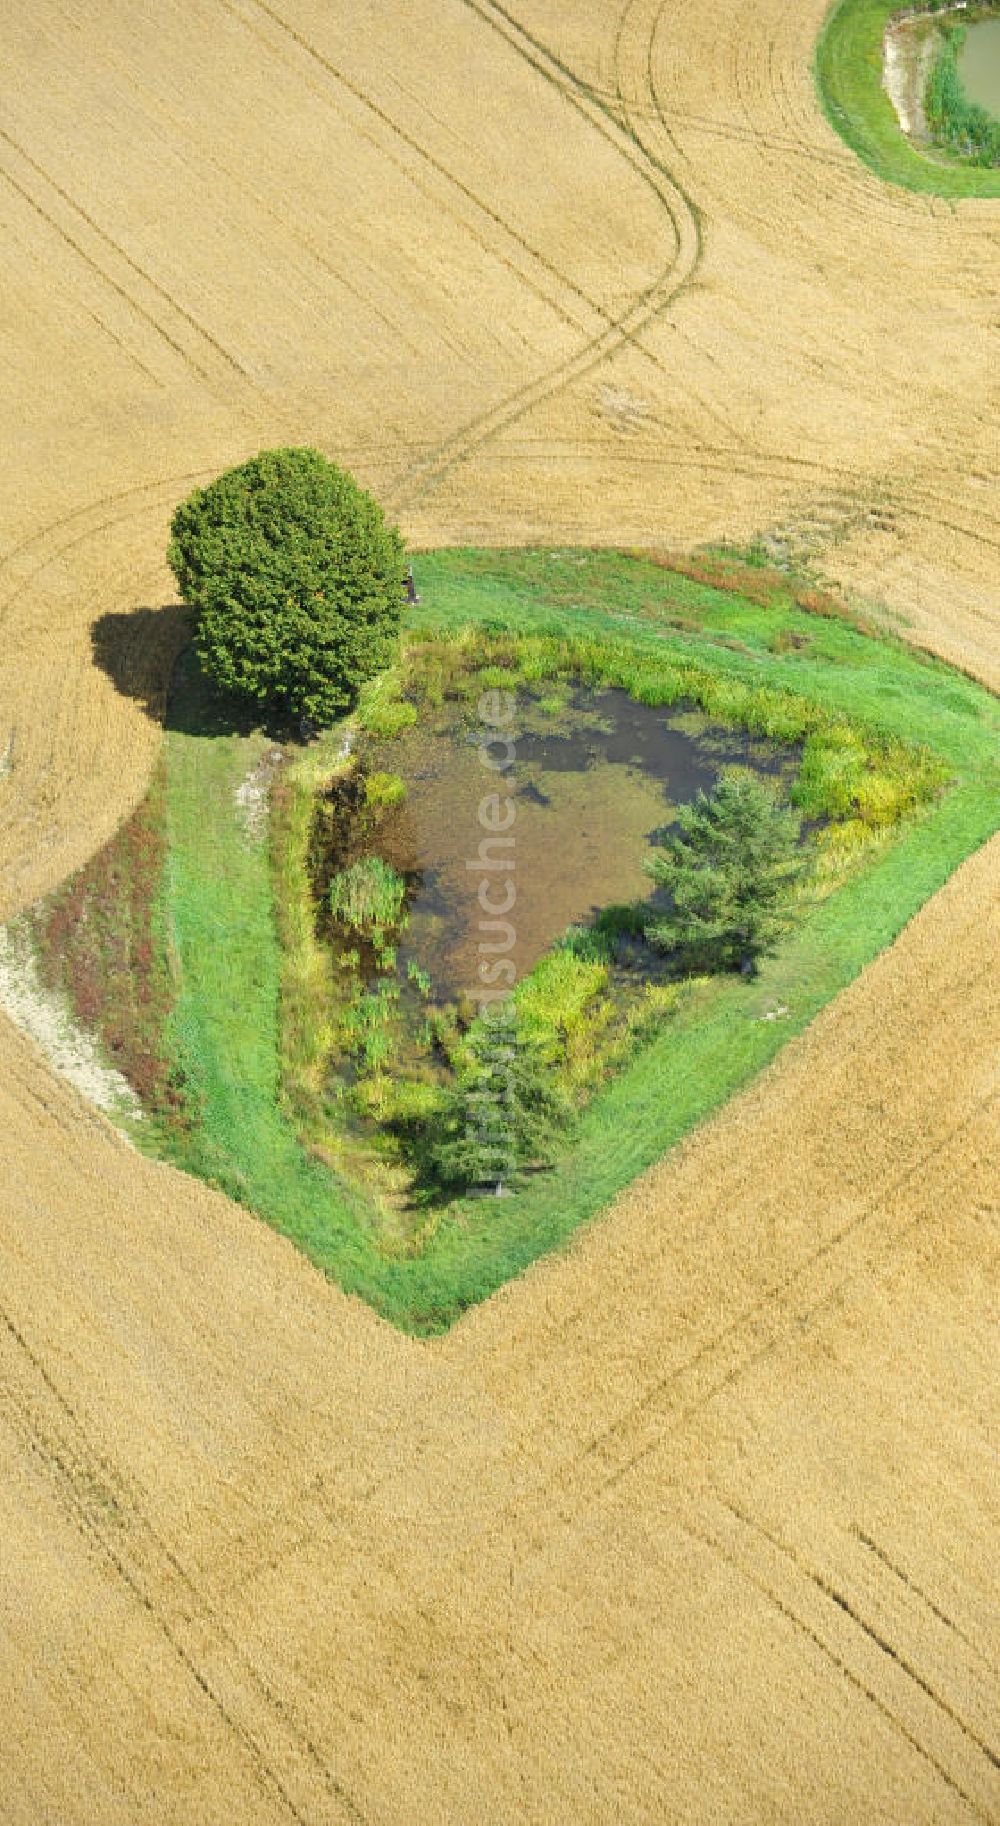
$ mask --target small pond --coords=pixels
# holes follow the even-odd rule
[[[411,963],[430,975],[432,1001],[452,1001],[490,979],[481,972],[490,955],[481,947],[511,938],[502,921],[509,918],[514,944],[506,951],[520,980],[570,924],[588,922],[604,906],[646,898],[652,889],[642,864],[657,833],[673,820],[676,806],[715,784],[721,766],[742,762],[770,774],[794,772],[795,757],[737,731],[709,725],[701,714],[644,706],[618,688],[573,691],[560,703],[519,693],[512,766],[499,773],[484,767],[475,726],[452,704],[391,742],[374,745],[365,756],[371,770],[390,770],[406,780],[407,800],[366,829],[365,818],[335,819],[316,884],[321,895],[334,872],[359,856],[376,852],[407,878],[408,923],[398,939],[398,972],[403,980]],[[479,807],[493,793],[512,801],[511,844],[495,844],[492,870],[476,865],[484,836]]]
[[[959,70],[964,90],[969,99],[1000,119],[1000,16],[975,22],[968,27],[959,60]]]

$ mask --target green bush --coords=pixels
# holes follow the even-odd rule
[[[792,793],[793,800],[808,817],[842,819],[850,817],[856,810],[866,765],[865,747],[861,737],[855,730],[844,724],[833,724],[811,734],[806,740],[798,779]]]
[[[406,887],[404,879],[393,867],[378,856],[369,856],[354,862],[335,876],[329,888],[329,908],[336,921],[350,930],[366,936],[377,936],[399,923],[405,899]]]
[[[425,1080],[410,1078],[394,1078],[384,1092],[382,1111],[382,1120],[402,1134],[412,1129],[423,1129],[425,1125],[431,1128],[447,1106],[447,1092],[443,1087]]]
[[[369,808],[377,810],[390,809],[405,802],[407,795],[406,783],[400,775],[387,771],[376,770],[365,778],[365,802]]]
[[[510,1190],[528,1169],[552,1164],[573,1118],[572,1104],[556,1083],[537,1048],[516,1030],[485,1020],[478,1026],[457,1084],[447,1092],[423,1138],[423,1147],[415,1163],[427,1184],[455,1193],[474,1188],[499,1194]]]
[[[805,741],[799,777],[790,796],[807,817],[849,821],[857,817],[876,829],[888,830],[935,797],[949,777],[939,761],[925,750],[906,748],[900,743],[865,739],[862,733],[844,722],[833,722],[813,731]]]
[[[368,714],[365,726],[369,733],[388,739],[394,739],[417,722],[416,708],[409,702],[400,700],[385,703],[375,708]]]
[[[358,726],[368,734],[392,740],[417,721],[417,710],[412,703],[403,698],[399,675],[393,670],[388,670],[371,678],[362,689],[358,697],[356,719]]]
[[[388,525],[378,504],[347,474],[312,449],[280,449],[263,452],[193,493],[174,513],[168,557],[183,597],[195,612],[194,640],[205,670],[219,686],[241,700],[328,725],[352,705],[363,682],[391,662],[395,652],[404,599],[403,545],[398,530]]]
[[[591,924],[570,926],[558,942],[557,948],[586,963],[612,964],[630,943],[644,939],[650,911],[649,902],[614,903],[598,911]]]
[[[598,1000],[607,989],[608,973],[607,966],[598,960],[581,958],[568,948],[561,948],[544,955],[514,991],[518,1033],[536,1047],[540,1058],[545,1064],[553,1064],[566,1057],[593,1021]]]

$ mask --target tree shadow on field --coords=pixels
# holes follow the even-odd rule
[[[123,612],[109,612],[98,617],[90,627],[94,664],[106,674],[119,694],[138,703],[150,718],[160,723],[164,720],[171,678],[179,654],[190,638],[189,613],[183,604],[174,603],[156,608],[142,606]]]
[[[185,604],[175,603],[157,608],[142,606],[126,612],[110,612],[98,617],[90,629],[94,661],[121,694],[140,704],[147,715],[166,729],[199,736],[249,735],[259,729],[276,742],[286,741],[294,732],[287,719],[238,703],[218,690],[204,674],[191,641],[191,615]]]

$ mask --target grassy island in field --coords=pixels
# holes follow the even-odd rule
[[[415,562],[422,602],[408,611],[399,663],[366,685],[353,716],[307,743],[227,717],[189,650],[175,676],[161,776],[145,814],[35,917],[50,974],[69,958],[95,1021],[126,1065],[133,1056],[129,1008],[144,1025],[143,1055],[158,1061],[138,1140],[221,1187],[294,1240],[327,1273],[409,1331],[438,1331],[602,1210],[640,1172],[748,1080],[887,944],[961,861],[998,827],[1000,709],[986,690],[848,614],[835,599],[789,576],[713,554],[687,560],[580,550],[488,551],[429,552]],[[466,1197],[461,1100],[477,1093],[483,1011],[462,997],[470,972],[450,965],[460,934],[449,882],[414,867],[414,834],[437,808],[444,841],[466,804],[468,828],[452,834],[456,863],[477,853],[476,799],[431,766],[434,753],[469,767],[481,702],[518,705],[525,923],[514,994],[526,1041],[516,1196]],[[688,798],[737,761],[795,811],[775,854],[784,870],[799,826],[809,861],[755,975],[683,958],[648,935],[671,920],[652,905],[663,830],[677,829],[669,782],[684,752]],[[130,899],[109,896],[134,836],[145,858]],[[556,863],[546,864],[545,822],[563,807]],[[120,989],[131,956],[140,987],[129,1001]],[[549,866],[542,893],[532,905],[530,875]],[[531,1090],[536,1071],[545,1073],[547,1103]]]
[[[890,22],[903,11],[897,0],[836,0],[825,21],[816,49],[814,74],[823,110],[834,129],[878,176],[912,190],[951,198],[1000,196],[1000,170],[982,167],[963,158],[950,158],[938,150],[922,152],[906,136],[883,84],[885,31]],[[955,86],[947,81],[955,51],[946,45],[945,62],[936,80],[948,90],[950,110],[955,108]],[[923,10],[946,17],[944,7],[928,5]]]

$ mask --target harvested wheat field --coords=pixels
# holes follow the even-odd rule
[[[405,1338],[323,1280],[290,1245],[217,1193],[138,1154],[0,1016],[0,1452],[0,1814],[5,1826],[365,1822],[707,1822],[902,1826],[1000,1819],[996,1570],[997,1070],[997,842],[970,859],[901,936],[749,1091],[636,1185],[609,1215],[432,1343]],[[556,541],[671,546],[768,533],[878,604],[916,642],[1000,688],[996,322],[1000,200],[943,201],[882,184],[824,121],[809,74],[823,0],[707,0],[699,7],[645,0],[438,0],[349,5],[342,0],[164,0],[158,8],[11,0],[0,21],[5,103],[0,139],[6,458],[0,477],[0,918],[14,914],[93,854],[142,795],[158,750],[160,707],[179,626],[163,555],[172,506],[195,484],[267,444],[311,443],[346,464],[395,511],[411,543]]]

